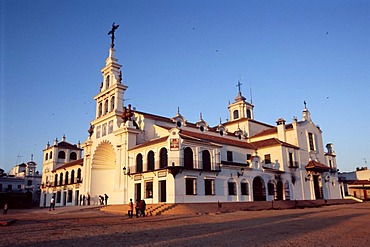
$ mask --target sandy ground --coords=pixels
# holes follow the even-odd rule
[[[337,205],[314,208],[279,210],[251,211],[206,215],[167,215],[130,219],[123,215],[118,215],[102,212],[97,209],[91,209],[78,212],[64,212],[58,213],[58,209],[50,215],[46,209],[41,209],[26,211],[9,211],[8,215],[1,215],[0,220],[17,219],[15,223],[9,226],[0,226],[0,246],[370,246],[370,202],[361,204]]]

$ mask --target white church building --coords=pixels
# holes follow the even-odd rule
[[[48,206],[52,195],[56,200],[56,206],[66,206],[79,205],[82,195],[91,197],[91,204],[97,204],[99,195],[109,195],[108,204],[125,204],[131,199],[145,199],[147,204],[166,203],[238,202],[255,201],[292,200],[341,199],[341,189],[338,181],[336,157],[332,144],[327,144],[325,151],[321,131],[313,122],[309,111],[305,104],[301,120],[294,118],[291,124],[280,118],[272,125],[254,120],[254,105],[246,101],[239,88],[235,100],[227,106],[230,116],[229,120],[216,126],[209,126],[202,117],[196,122],[189,122],[179,111],[172,117],[159,116],[123,106],[124,95],[129,86],[122,84],[121,66],[115,56],[114,44],[110,46],[108,57],[102,70],[103,81],[101,85],[96,84],[98,91],[94,98],[96,102],[96,110],[95,119],[91,121],[88,138],[84,143],[69,144],[64,136],[61,141],[55,140],[52,145],[48,143],[44,151],[40,207]]]

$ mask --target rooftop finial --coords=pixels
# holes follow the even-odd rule
[[[200,120],[202,120],[202,112],[200,112]]]
[[[178,105],[178,112],[177,112],[179,116],[180,114],[180,107]]]
[[[108,35],[111,35],[111,48],[114,48],[114,44],[115,34],[116,29],[120,26],[119,25],[115,25],[115,23],[112,24],[112,28],[108,33]]]
[[[242,82],[241,84],[239,79],[237,86],[236,84],[237,88],[238,86],[238,93],[241,94],[241,88]]]
[[[306,109],[307,108],[307,104],[305,100],[304,100],[303,104],[304,102],[304,108]]]

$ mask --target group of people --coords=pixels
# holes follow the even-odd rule
[[[108,205],[107,204],[108,198],[109,198],[107,194],[104,194],[104,196],[100,195],[99,194],[99,199],[100,205]],[[105,201],[105,204],[104,203]]]
[[[146,215],[145,211],[146,209],[146,205],[145,200],[136,200],[135,207],[135,211],[136,217],[145,217]],[[128,204],[128,215],[130,219],[131,217],[132,219],[133,215],[134,204],[131,198],[130,201]]]
[[[91,198],[89,194],[87,194],[87,196],[81,194],[80,197],[80,201],[79,205],[82,206],[88,205],[87,206],[91,205]],[[108,200],[109,196],[106,194],[102,195],[100,195],[98,196],[99,200],[98,201],[93,199],[93,204],[106,205],[107,205]]]
[[[81,194],[80,197],[80,201],[79,205],[81,206],[90,205],[90,202],[91,198],[89,194],[87,194],[87,196]]]

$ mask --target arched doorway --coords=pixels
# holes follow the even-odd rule
[[[276,187],[277,192],[276,199],[277,200],[283,200],[284,198],[283,199],[283,194],[284,190],[282,181],[278,181]]]
[[[108,142],[101,142],[95,151],[92,160],[91,170],[90,191],[90,195],[94,201],[99,195],[104,195],[105,193],[110,194],[114,189],[114,184],[116,172],[116,159],[114,150],[112,145]]]
[[[253,197],[254,201],[266,201],[266,193],[265,184],[262,178],[258,176],[253,179]]]

